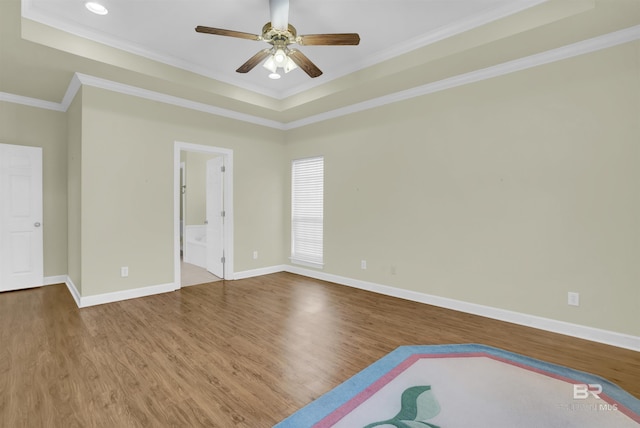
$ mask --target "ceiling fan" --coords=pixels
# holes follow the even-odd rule
[[[266,42],[272,45],[272,47],[261,50],[248,60],[235,71],[239,73],[247,73],[262,61],[266,59],[263,66],[272,72],[271,77],[279,78],[277,68],[282,68],[287,73],[295,68],[299,67],[312,78],[319,77],[323,73],[311,60],[298,50],[289,48],[290,44],[309,45],[358,45],[361,37],[356,33],[314,34],[298,36],[295,27],[288,23],[289,7],[289,0],[269,0],[271,21],[263,26],[261,35],[203,26],[195,27],[196,32],[233,37]]]

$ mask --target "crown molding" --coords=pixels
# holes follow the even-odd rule
[[[61,103],[52,102],[34,98],[18,95],[13,94],[4,92],[0,92],[0,101],[17,104],[44,109],[65,112],[66,110]]]
[[[632,27],[537,54],[510,61],[486,68],[455,76],[406,90],[329,111],[285,124],[285,130],[293,129],[319,122],[374,108],[465,85],[559,61],[590,53],[640,39],[640,25]]]
[[[90,86],[124,94],[185,108],[210,114],[277,129],[283,129],[283,124],[276,121],[227,109],[166,94],[116,82],[84,74],[76,73],[75,75],[79,80],[82,85]]]
[[[547,51],[430,83],[420,86],[329,111],[290,122],[280,122],[170,95],[80,73],[75,73],[61,102],[57,103],[1,92],[0,101],[21,104],[39,108],[65,112],[81,86],[85,85],[198,111],[284,131],[298,128],[312,124],[406,100],[512,73],[613,47],[640,39],[640,24],[628,28]]]

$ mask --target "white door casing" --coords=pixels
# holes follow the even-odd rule
[[[224,278],[224,218],[225,214],[223,201],[224,183],[224,158],[220,156],[211,159],[207,161],[206,174],[206,234],[207,252],[206,263],[208,271],[220,278]]]
[[[186,166],[185,162],[181,162],[180,165],[180,224],[180,249],[182,254],[186,254],[185,251],[186,247],[185,242],[186,238],[185,233],[186,211],[186,200],[185,196],[186,176]]]
[[[39,286],[43,285],[43,259],[42,152],[43,148],[0,144],[0,291],[5,291]]]

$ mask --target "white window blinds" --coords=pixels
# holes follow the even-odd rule
[[[323,157],[315,157],[306,159],[294,160],[292,164],[292,253],[291,258],[292,262],[321,268],[323,264],[323,197],[324,163]]]

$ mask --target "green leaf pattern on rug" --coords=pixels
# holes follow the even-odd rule
[[[441,410],[439,405],[431,389],[431,386],[415,386],[409,388],[402,393],[401,400],[401,410],[394,418],[387,420],[373,423],[365,426],[364,428],[371,428],[384,425],[393,426],[397,428],[441,428],[436,425],[425,422],[436,416]]]

